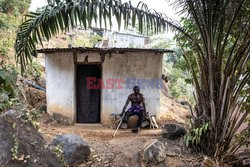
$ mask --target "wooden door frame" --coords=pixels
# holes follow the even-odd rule
[[[75,110],[74,117],[74,122],[77,123],[77,111],[78,113],[77,106],[77,66],[80,65],[99,65],[100,69],[100,75],[102,80],[103,76],[103,64],[100,62],[74,62],[74,79],[75,77],[74,82],[75,89],[74,87],[75,94],[74,92],[75,101],[75,105],[74,103],[75,107],[74,106]],[[93,123],[96,124],[101,124],[102,120],[102,88],[100,91],[99,102],[100,100],[100,112],[99,110],[100,114],[100,122],[98,123]],[[85,123],[81,123],[79,124],[83,124]],[[87,124],[86,122],[85,124]]]

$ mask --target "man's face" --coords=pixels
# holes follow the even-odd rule
[[[134,92],[135,94],[139,94],[140,93],[140,89],[134,89]]]

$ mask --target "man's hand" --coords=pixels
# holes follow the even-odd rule
[[[123,112],[118,115],[121,117],[124,115],[124,111],[121,111]]]
[[[144,117],[149,119],[149,117],[148,112],[144,111]]]

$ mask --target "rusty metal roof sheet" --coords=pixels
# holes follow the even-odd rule
[[[117,53],[134,52],[151,52],[166,53],[170,53],[174,52],[174,51],[166,49],[157,49],[139,48],[99,48],[95,47],[91,48],[85,47],[75,47],[71,48],[50,48],[37,50],[38,53],[47,53],[64,52],[96,52],[113,53]]]

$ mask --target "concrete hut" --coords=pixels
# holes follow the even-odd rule
[[[163,53],[170,52],[170,50],[158,49],[146,49],[124,48],[54,48],[50,49],[46,49],[38,50],[39,53],[45,53],[46,85],[47,109],[48,113],[58,113],[67,117],[76,123],[100,123],[104,125],[108,125],[112,124],[111,113],[120,113],[127,99],[128,95],[132,93],[132,88],[135,84],[141,87],[141,93],[144,94],[147,110],[148,111],[157,115],[160,109],[160,97],[161,87],[162,67]]]

